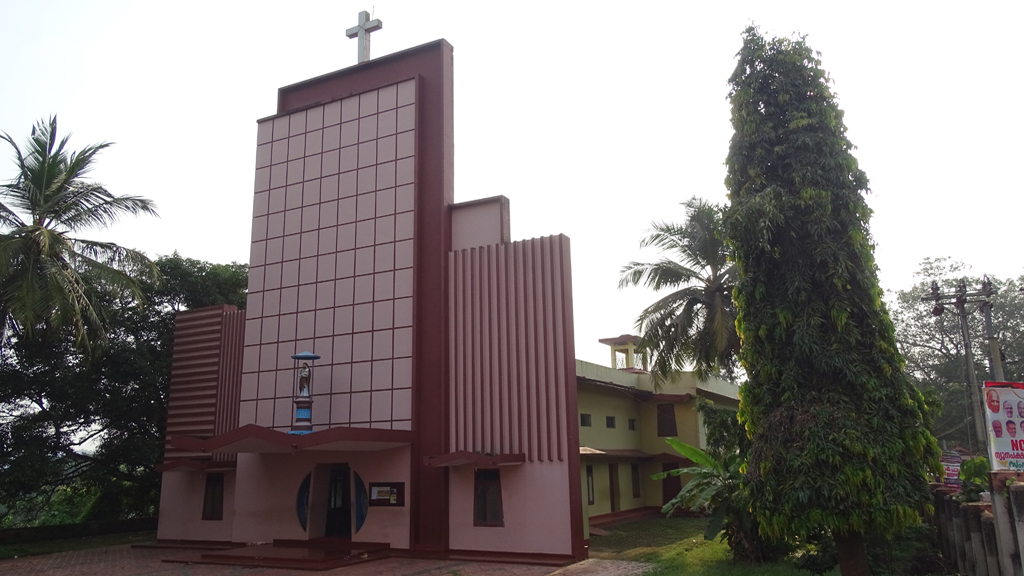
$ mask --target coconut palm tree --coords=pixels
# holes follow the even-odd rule
[[[701,380],[718,373],[735,380],[739,342],[735,327],[736,311],[731,296],[738,272],[734,264],[728,261],[729,251],[724,239],[721,207],[697,198],[692,198],[684,203],[687,219],[684,224],[655,222],[649,235],[641,241],[641,247],[655,246],[668,256],[652,263],[631,262],[622,269],[619,287],[644,285],[657,291],[672,291],[643,310],[635,323],[642,337],[641,349],[653,357],[652,373],[661,381],[691,365]]]
[[[82,180],[92,168],[97,154],[111,144],[105,142],[88,146],[77,152],[67,149],[68,135],[58,141],[56,116],[47,121],[41,120],[34,126],[24,151],[5,132],[0,138],[13,147],[17,174],[10,182],[0,185],[0,338],[10,329],[18,336],[31,338],[50,330],[71,329],[80,348],[87,352],[105,340],[104,322],[94,296],[98,288],[130,291],[139,295],[137,276],[154,274],[155,268],[143,253],[110,243],[83,239],[74,236],[83,230],[108,227],[124,215],[156,214],[154,202],[137,196],[114,196],[101,185]]]

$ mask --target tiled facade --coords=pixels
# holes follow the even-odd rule
[[[313,429],[340,426],[410,430],[412,401],[414,214],[416,103],[416,80],[409,80],[259,123],[249,284],[241,392],[240,424],[256,424],[285,431],[291,428],[293,409],[293,354],[306,350],[320,355],[314,381]]]

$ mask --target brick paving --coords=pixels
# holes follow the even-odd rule
[[[41,575],[54,576],[308,576],[316,573],[343,576],[544,576],[551,574],[562,576],[635,576],[643,573],[648,566],[639,563],[608,560],[590,560],[558,570],[542,566],[461,561],[442,561],[401,558],[393,558],[321,572],[277,569],[193,564],[167,563],[164,559],[182,559],[197,556],[195,550],[133,549],[127,545],[123,545],[4,560],[0,560],[0,573],[4,576]]]

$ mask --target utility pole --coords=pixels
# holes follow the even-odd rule
[[[974,420],[974,426],[981,453],[986,453],[987,439],[982,393],[976,377],[972,347],[969,334],[967,304],[974,303],[981,304],[981,309],[985,310],[984,304],[988,304],[989,312],[991,308],[989,298],[996,293],[986,276],[980,291],[968,292],[965,280],[961,280],[953,292],[941,293],[937,281],[932,280],[930,296],[922,297],[922,301],[935,301],[932,311],[933,316],[941,316],[946,310],[945,304],[952,304],[959,319],[964,349],[966,370]],[[994,345],[996,351],[990,364],[994,379],[1001,380],[1002,369],[998,359],[998,342],[992,337],[990,314],[988,314],[987,329],[989,334],[990,347]],[[996,365],[1000,376],[996,378]]]
[[[985,300],[980,304],[979,309],[984,313],[986,333],[989,344],[989,367],[990,377],[995,381],[1005,381],[1002,365],[1002,356],[999,345],[997,336],[994,331],[992,324],[992,318],[991,314],[993,306],[991,300]],[[994,294],[996,290],[992,289],[990,280],[987,276],[983,278],[982,290]]]

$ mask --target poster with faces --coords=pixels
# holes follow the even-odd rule
[[[1019,471],[1024,470],[1024,383],[1010,382],[985,382],[984,396],[990,460],[993,470],[1010,470]]]

